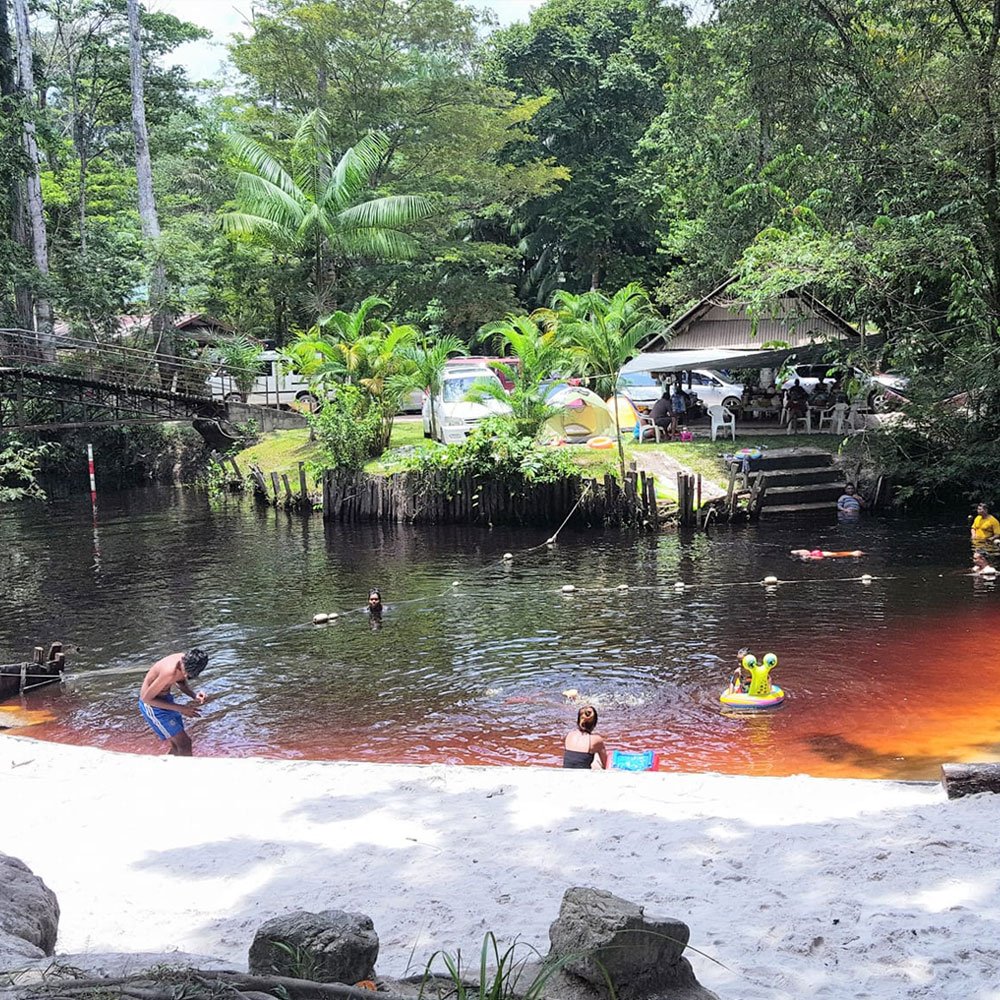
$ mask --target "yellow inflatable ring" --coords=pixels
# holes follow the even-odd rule
[[[732,692],[726,691],[721,694],[720,701],[725,707],[749,710],[771,708],[780,705],[785,697],[784,691],[776,685],[772,685],[770,693],[765,697],[752,696],[744,692]]]
[[[605,436],[597,436],[587,440],[587,446],[596,449],[608,449],[614,447],[614,442],[612,439]]]

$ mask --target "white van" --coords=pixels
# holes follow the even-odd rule
[[[278,352],[273,350],[265,350],[260,357],[258,375],[248,395],[240,391],[232,377],[220,369],[208,379],[212,398],[229,402],[244,402],[252,404],[287,408],[293,405],[305,409],[314,409],[317,401],[306,379],[299,374],[283,371]]]

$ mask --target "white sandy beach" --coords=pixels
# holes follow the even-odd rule
[[[416,973],[436,948],[477,953],[486,930],[548,950],[547,933],[567,886],[603,887],[645,906],[648,915],[679,917],[692,927],[691,943],[728,967],[690,953],[698,978],[726,1000],[805,997],[961,1000],[1000,1000],[1000,795],[947,801],[940,786],[851,780],[577,772],[548,769],[411,766],[129,756],[10,737],[0,740],[1,851],[22,858],[56,892],[62,909],[58,954],[182,951],[219,957],[243,969],[254,930],[265,920],[286,910],[340,908],[369,913],[381,938],[380,975]]]

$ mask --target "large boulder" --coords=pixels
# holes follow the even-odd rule
[[[58,930],[59,906],[54,893],[20,860],[0,853],[0,971],[16,968],[27,959],[37,959],[53,954]]]
[[[609,979],[619,998],[673,997],[679,1000],[707,1000],[716,996],[699,984],[687,959],[682,956],[690,936],[689,927],[680,920],[645,918],[642,907],[602,890],[590,888],[571,888],[566,891],[557,918],[550,927],[551,950],[547,960],[559,962],[563,970],[591,985],[600,994],[606,993]]]
[[[350,985],[373,977],[379,949],[379,941],[370,916],[336,910],[328,910],[318,913],[298,911],[274,918],[260,927],[249,950],[249,966],[251,973],[261,975],[274,974]]]

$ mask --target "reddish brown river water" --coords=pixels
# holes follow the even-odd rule
[[[200,684],[214,699],[190,730],[199,755],[554,766],[582,699],[599,707],[601,732],[615,749],[660,751],[662,770],[935,779],[942,761],[1000,758],[1000,590],[970,575],[966,509],[952,522],[866,519],[853,526],[813,522],[713,528],[710,535],[563,534],[557,547],[521,554],[547,532],[393,527],[334,527],[237,502],[213,502],[195,490],[141,490],[103,498],[95,532],[87,505],[76,501],[0,511],[0,662],[17,661],[30,647],[56,639],[76,645],[65,682],[0,710],[0,726],[37,738],[144,754],[162,750],[135,710],[144,669],[158,656],[199,644],[212,658]],[[723,715],[718,699],[742,645],[780,657],[772,678],[789,693],[783,708],[749,717]],[[866,551],[861,559],[800,563],[787,553],[799,547]],[[369,586],[380,586],[387,606],[381,630],[373,631],[362,609]],[[342,614],[330,627],[310,624],[317,611]],[[784,581],[775,588],[760,584],[770,574]]]

